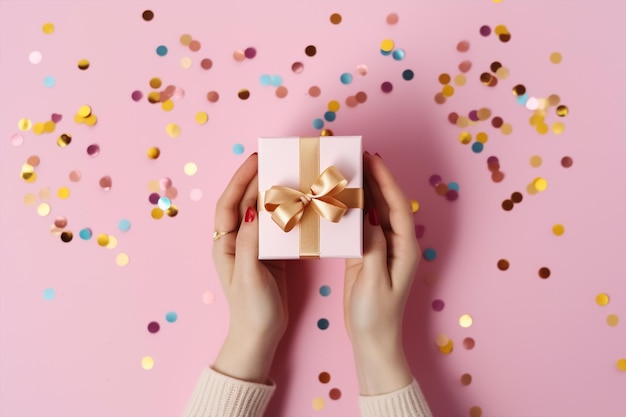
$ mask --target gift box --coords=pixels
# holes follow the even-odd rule
[[[362,256],[363,182],[362,159],[362,144],[360,136],[307,137],[258,138],[258,185],[259,259],[336,258],[357,258]]]

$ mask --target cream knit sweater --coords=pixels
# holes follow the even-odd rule
[[[262,417],[265,410],[276,388],[275,384],[267,385],[239,380],[219,373],[208,367],[203,372],[196,386],[192,397],[185,412],[184,417]],[[374,396],[360,396],[358,401],[363,417],[433,417],[416,380],[411,383],[406,387],[387,394]]]

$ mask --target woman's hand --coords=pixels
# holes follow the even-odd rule
[[[364,222],[364,254],[362,259],[347,259],[346,264],[344,299],[344,315],[347,331],[353,345],[358,379],[361,395],[376,395],[391,392],[409,385],[413,379],[402,347],[402,319],[407,298],[419,260],[420,253],[414,230],[414,224],[410,204],[379,155],[372,156],[366,152],[364,156],[364,167],[366,187],[366,218]]]
[[[216,371],[239,379],[262,383],[266,382],[277,346],[287,327],[288,316],[284,261],[262,262],[258,260],[258,227],[256,207],[258,158],[254,153],[239,167],[217,203],[214,226],[217,232],[230,232],[214,241],[212,254],[215,266],[229,304],[230,320],[228,335],[213,366]]]

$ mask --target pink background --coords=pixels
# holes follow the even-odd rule
[[[342,104],[335,121],[326,125],[337,135],[363,135],[365,149],[382,154],[410,198],[421,203],[414,220],[426,228],[420,245],[437,251],[437,259],[420,265],[405,320],[405,347],[413,369],[436,416],[467,416],[471,407],[480,406],[484,416],[625,416],[626,373],[617,369],[616,360],[626,357],[626,263],[626,223],[624,219],[626,57],[624,53],[626,3],[619,1],[404,1],[364,7],[362,2],[202,2],[0,1],[0,195],[0,325],[0,416],[173,416],[181,414],[200,372],[214,358],[228,327],[227,307],[209,256],[214,204],[233,171],[256,146],[257,136],[318,135],[312,124],[333,98]],[[272,375],[278,385],[268,416],[324,416],[357,415],[357,387],[350,346],[342,322],[342,260],[290,263],[290,327],[275,360]],[[527,123],[532,112],[516,103],[510,89],[521,82],[535,98],[558,94],[571,111],[561,120],[550,107],[547,122],[563,121],[565,133],[540,135]],[[447,122],[449,112],[465,113],[484,106],[513,126],[513,134],[504,136],[487,122],[466,128],[474,135],[483,129],[490,137],[480,155],[458,141],[462,129]],[[152,220],[147,182],[169,176],[178,190],[178,217]],[[146,101],[152,76],[185,89],[186,95],[170,113]],[[462,60],[472,60],[467,83],[442,105],[434,103],[440,73],[455,75]],[[47,121],[53,112],[64,115],[53,135],[19,131],[18,120]],[[435,173],[460,185],[460,198],[453,203],[436,194],[427,179]],[[493,88],[480,84],[479,77],[497,59],[511,72]],[[290,93],[283,99],[258,81],[261,74],[281,74]],[[56,216],[66,216],[75,239],[66,244],[49,231]],[[508,44],[479,34],[480,26],[504,24],[513,36]],[[40,156],[36,182],[27,184],[20,177],[21,166],[31,154]],[[407,53],[402,62],[380,54],[380,42],[388,37]],[[73,114],[86,103],[98,117],[97,126],[76,125]],[[491,182],[486,159],[497,155],[506,178],[500,183]],[[50,188],[51,215],[37,215],[41,189]],[[529,196],[525,186],[538,176],[549,181],[546,191]],[[452,354],[441,354],[434,341],[442,333],[455,342]],[[200,51],[192,52],[178,42],[184,32],[203,43]],[[115,249],[100,248],[94,238],[102,232],[118,239]],[[516,190],[525,198],[507,213],[499,205]],[[367,92],[368,101],[352,109],[344,100],[359,91]],[[237,63],[232,52],[252,46],[257,57]],[[167,123],[179,123],[183,133],[174,140],[165,133]],[[64,149],[55,145],[60,133],[70,133],[74,141]],[[102,175],[112,176],[113,187],[106,193],[97,184]],[[605,291],[611,298],[607,307],[596,306],[595,296]],[[470,314],[475,322],[469,329],[458,326],[461,314]],[[195,176],[185,176],[183,165],[195,161],[199,169]],[[115,257],[122,252],[131,256],[127,267],[116,266]],[[210,113],[206,126],[193,121],[198,110]],[[87,156],[86,147],[95,142],[102,148],[98,157]],[[140,362],[147,355],[154,357],[155,367],[146,372]],[[510,260],[511,268],[503,273],[495,265],[501,257]],[[145,158],[150,146],[161,148],[159,160]],[[552,275],[544,281],[536,273],[542,265],[551,268]],[[72,183],[67,176],[72,169],[82,171],[82,181]],[[556,222],[565,225],[565,235],[557,237],[550,230]],[[131,220],[132,228],[124,233],[116,227],[121,219]],[[605,323],[610,312],[623,320],[614,328]],[[160,322],[161,330],[153,335],[145,329],[150,321]],[[390,12],[398,12],[399,24],[389,26],[385,19]],[[88,226],[95,236],[85,242],[77,233]],[[183,56],[192,57],[193,67],[184,70],[178,63]],[[317,412],[311,405],[316,396],[325,399],[325,407]],[[338,81],[344,71],[355,75],[350,86]],[[217,104],[205,100],[210,89],[221,93]],[[572,168],[561,168],[560,159],[567,155],[575,160]],[[141,16],[144,9],[153,9],[156,18],[146,23]],[[31,51],[43,53],[39,65],[28,62]],[[189,193],[196,187],[204,193],[201,201],[192,201]],[[63,185],[72,191],[65,201],[55,195]],[[198,63],[209,56],[214,67],[205,72]],[[312,84],[322,88],[317,99],[306,94]],[[38,196],[34,207],[22,202],[29,192]],[[475,338],[475,349],[463,349],[464,337]],[[470,41],[469,52],[455,50],[460,40]],[[528,163],[532,154],[543,157],[538,169]],[[236,97],[242,87],[251,90],[247,102]],[[339,26],[329,23],[332,12],[344,16]],[[442,312],[431,309],[435,298],[446,302]],[[92,65],[80,72],[76,62],[86,57]],[[412,68],[416,78],[404,82],[401,72]],[[564,60],[556,66],[548,59],[557,50]],[[464,372],[474,377],[469,387],[459,383]],[[45,22],[55,23],[53,35],[41,32]],[[318,55],[306,57],[304,47],[315,44]],[[290,71],[295,60],[305,64],[301,74]],[[380,92],[384,80],[394,84],[392,93]],[[145,93],[140,103],[130,99],[134,89]],[[169,310],[179,314],[175,324],[164,320]],[[330,321],[327,331],[316,328],[320,317]],[[323,370],[332,376],[328,385],[317,380]],[[328,398],[332,387],[342,391],[339,401]],[[163,58],[154,53],[159,44],[170,50]],[[55,76],[56,86],[44,87],[45,76]],[[232,152],[236,142],[246,147],[243,156]],[[319,295],[321,285],[331,286],[330,297]],[[54,300],[43,299],[47,287],[56,291]],[[22,146],[11,145],[15,134],[25,137]],[[360,63],[369,67],[365,77],[356,72]]]

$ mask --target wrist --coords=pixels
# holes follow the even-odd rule
[[[239,379],[252,382],[263,383],[267,382],[268,376],[278,343],[268,338],[229,333],[221,348],[213,365],[215,370],[226,375]]]

